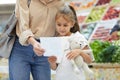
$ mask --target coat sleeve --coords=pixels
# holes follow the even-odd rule
[[[20,43],[23,45],[27,45],[29,43],[27,41],[28,37],[33,36],[34,36],[29,26],[29,11],[28,4],[28,0],[17,0],[16,2],[15,13],[18,20],[18,22],[17,26],[19,30],[20,35],[18,35]]]

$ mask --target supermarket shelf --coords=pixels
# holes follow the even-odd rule
[[[120,68],[120,64],[118,63],[91,63],[89,66],[92,68]]]

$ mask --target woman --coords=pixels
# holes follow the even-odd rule
[[[43,56],[43,55],[45,51],[40,45],[40,41],[39,38],[42,37],[50,37],[54,36],[55,30],[55,17],[56,13],[59,9],[60,7],[64,5],[64,2],[61,0],[31,0],[29,7],[28,6],[28,1],[26,0],[17,0],[16,4],[15,13],[18,20],[18,22],[16,26],[16,32],[17,36],[14,44],[13,49],[11,53],[11,55],[9,59],[9,72],[10,80],[30,80],[30,71],[32,75],[34,80],[50,80],[50,69],[49,64],[47,58],[48,57]]]

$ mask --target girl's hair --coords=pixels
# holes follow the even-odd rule
[[[70,30],[70,32],[74,33],[81,30],[79,30],[79,25],[77,20],[77,16],[75,11],[73,7],[71,6],[65,6],[61,8],[56,15],[56,18],[54,19],[57,19],[62,16],[63,18],[64,16],[64,19],[68,20],[66,21],[71,21],[75,23],[74,25]]]

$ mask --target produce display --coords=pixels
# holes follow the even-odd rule
[[[81,11],[82,11],[86,10],[91,9],[91,10],[88,15],[78,15],[78,20],[80,24],[83,23],[89,23],[93,22],[91,23],[96,22],[102,20],[106,20],[115,19],[120,17],[120,7],[119,3],[120,5],[120,0],[73,0],[75,1],[69,0],[65,0],[68,2],[69,2],[70,5],[73,6],[76,11],[77,13],[77,11],[81,13]],[[83,12],[83,14],[87,14],[85,13]]]
[[[110,42],[105,42],[98,40],[96,40],[90,43],[90,47],[91,47],[94,55],[95,61],[95,63],[96,61],[97,63],[100,58],[100,56],[98,56],[100,52],[101,54],[101,50],[102,52],[103,50],[111,45]]]
[[[118,18],[120,14],[120,6],[110,6],[110,7],[106,13],[103,18],[103,20],[107,20],[111,19]]]
[[[82,22],[83,24],[86,18],[89,14],[90,13],[90,9],[85,11],[79,11],[81,12],[77,11],[77,15],[78,21],[81,26]]]
[[[99,40],[96,40],[91,43],[90,44],[91,48],[92,48],[95,59],[95,62],[100,63],[117,63],[115,62],[120,63],[120,47],[118,46],[112,45],[112,43],[105,41],[104,42]]]
[[[101,5],[107,4],[110,3],[111,0],[98,0],[97,4],[96,5],[96,6]]]
[[[74,7],[75,10],[79,10],[80,5],[81,7],[81,2],[70,2],[70,4],[73,8]]]
[[[82,34],[90,41],[97,40],[105,40],[112,28],[114,27],[118,19],[120,19],[120,0],[74,0],[76,1],[69,0],[70,5],[74,7],[77,13],[78,19],[78,20]],[[92,27],[88,26],[93,24],[97,24],[93,27],[96,28],[91,31],[93,32],[89,31],[91,30],[90,28]],[[92,2],[91,6],[85,8],[85,6],[83,9],[83,5],[84,7],[86,4],[86,6],[90,3]],[[88,9],[87,15],[85,11],[87,11]],[[101,25],[101,22],[105,23]],[[86,29],[82,27],[85,27],[86,25]],[[114,21],[115,19],[116,21]]]
[[[86,17],[87,16],[81,15],[78,16],[78,21],[79,23],[83,23]]]
[[[87,18],[85,22],[87,23],[90,22],[94,22],[100,20],[101,20],[102,17],[106,9],[106,6],[101,6],[103,7],[94,7],[91,12]]]
[[[112,60],[113,62],[117,62],[120,63],[120,47],[117,47],[116,52],[115,50],[115,55],[113,55]]]
[[[116,19],[112,20],[102,21],[98,23],[97,24],[89,39],[89,41],[100,40],[104,41],[105,39],[106,41],[107,37],[109,34],[111,30],[115,25],[117,22],[117,20]]]
[[[87,9],[94,6],[94,4],[98,1],[96,0],[81,0],[83,1],[77,0],[79,1],[71,1],[70,4],[72,6],[76,9],[74,10],[82,10]]]
[[[115,4],[113,3],[117,4],[115,3],[120,3],[120,0],[112,0],[111,3]]]
[[[101,27],[98,27],[96,31],[92,37],[92,40],[98,40],[96,39],[103,40],[107,38],[105,37],[109,35],[108,34],[111,29],[105,29],[104,26],[99,26]]]
[[[96,23],[91,23],[93,24],[83,24],[80,28],[80,32],[87,38],[85,39],[89,39],[89,38],[93,31],[96,25]]]

